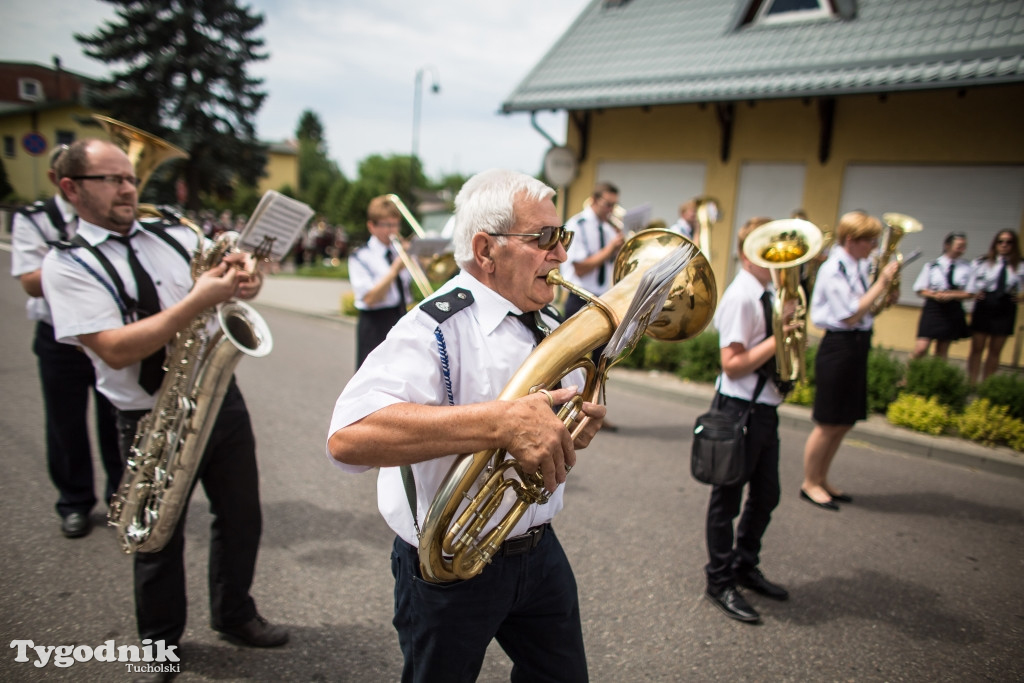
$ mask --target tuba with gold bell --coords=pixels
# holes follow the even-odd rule
[[[259,358],[269,353],[273,345],[270,330],[262,317],[248,303],[229,301],[203,311],[178,332],[167,349],[164,376],[152,410],[139,421],[121,481],[108,509],[108,524],[115,528],[123,552],[156,552],[167,544],[185,507],[208,440],[236,366],[243,354]],[[113,142],[127,153],[143,186],[156,167],[168,159],[187,157],[187,153],[159,138],[108,117],[95,116],[107,130]],[[193,280],[220,263],[228,252],[235,251],[239,233],[223,232],[212,246],[206,247],[202,231],[194,222],[176,219],[197,233],[197,248],[190,261]],[[151,205],[139,205],[139,220],[165,218],[165,212]],[[256,253],[257,260],[267,255]]]
[[[596,365],[589,357],[594,349],[609,342],[629,308],[645,272],[682,249],[687,250],[690,259],[673,281],[659,315],[638,331],[663,341],[680,341],[699,334],[711,320],[717,303],[717,287],[710,266],[691,241],[667,230],[643,230],[625,242],[614,266],[616,285],[599,298],[563,281],[556,268],[548,274],[548,283],[564,285],[587,300],[588,304],[550,334],[534,350],[500,393],[498,400],[512,400],[540,390],[556,387],[564,376],[580,368],[587,377],[581,392],[558,413],[567,427],[576,419],[582,401],[596,402],[603,386],[607,368],[604,358]],[[531,504],[546,504],[548,496],[539,473],[527,476],[502,448],[458,457],[442,483],[426,515],[419,539],[419,558],[422,576],[431,583],[471,578],[484,569]],[[510,490],[515,495],[510,509],[488,533],[482,533]],[[583,428],[585,419],[574,428],[573,437]]]
[[[803,379],[806,338],[807,297],[800,283],[800,266],[814,258],[821,251],[823,244],[823,232],[812,223],[799,219],[782,219],[765,223],[751,231],[744,240],[743,253],[754,264],[770,270],[776,293],[774,299],[772,315],[772,327],[776,342],[776,361],[778,376],[783,382],[796,382]],[[796,302],[792,320],[800,323],[795,329],[787,333],[784,328],[786,321],[785,310],[791,307],[791,302]]]
[[[871,271],[875,280],[890,261],[895,260],[903,266],[905,257],[898,250],[899,243],[906,234],[920,232],[924,226],[917,220],[910,216],[899,213],[884,213],[882,216],[884,227],[877,254],[871,265]],[[872,315],[876,315],[890,306],[900,286],[900,277],[898,272],[888,286],[872,303],[869,310]]]

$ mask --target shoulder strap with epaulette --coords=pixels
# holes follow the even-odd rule
[[[26,217],[30,221],[44,241],[49,242],[50,240],[43,229],[36,220],[35,216],[41,213],[45,213],[53,226],[57,231],[61,241],[67,241],[67,230],[66,223],[54,197],[46,201],[38,201],[28,206],[23,207],[16,212]]]
[[[432,298],[422,303],[419,307],[439,323],[443,323],[456,313],[470,306],[473,302],[473,297],[470,291],[463,288],[455,288],[445,294]]]

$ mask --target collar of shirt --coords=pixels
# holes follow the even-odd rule
[[[113,236],[118,236],[118,234],[79,218],[79,223],[77,233],[90,244],[94,246],[98,245]],[[128,234],[131,235],[142,228],[138,222],[135,222]]]
[[[54,197],[57,206],[66,223],[69,223],[74,220],[77,215],[73,206],[58,193]]]
[[[371,237],[367,243],[365,248],[373,254],[376,255],[380,255],[383,259],[387,252],[391,250],[390,245],[386,245],[375,237]]]
[[[854,283],[860,284],[860,280],[861,276],[866,277],[866,273],[862,270],[861,266],[862,260],[858,260],[852,257],[841,245],[834,250],[839,263],[845,270],[851,286],[856,286]],[[865,262],[869,259],[863,259]]]
[[[517,314],[521,312],[518,308],[494,290],[482,283],[472,275],[463,269],[438,293],[442,293],[456,287],[461,287],[470,291],[474,299],[474,305],[481,329],[485,334],[489,335],[506,319],[509,312]]]

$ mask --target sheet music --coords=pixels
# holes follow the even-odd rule
[[[238,241],[238,248],[249,253],[264,252],[269,251],[265,257],[273,261],[279,261],[286,255],[299,233],[314,214],[313,208],[302,202],[288,197],[276,191],[270,190],[264,194],[249,220]]]
[[[630,305],[601,355],[611,360],[617,357],[628,348],[634,347],[649,325],[660,313],[671,291],[675,279],[699,252],[691,242],[687,242],[671,252],[656,264],[647,270],[642,277]]]
[[[650,204],[644,204],[630,209],[622,216],[623,231],[627,234],[640,231],[646,227],[650,221],[652,209]]]

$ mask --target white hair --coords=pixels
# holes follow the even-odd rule
[[[453,237],[454,257],[458,265],[464,268],[473,262],[472,239],[476,233],[484,232],[505,234],[512,231],[516,223],[515,202],[522,199],[541,201],[554,196],[554,190],[535,178],[519,172],[502,169],[492,169],[476,174],[465,183],[455,199],[455,224]]]

